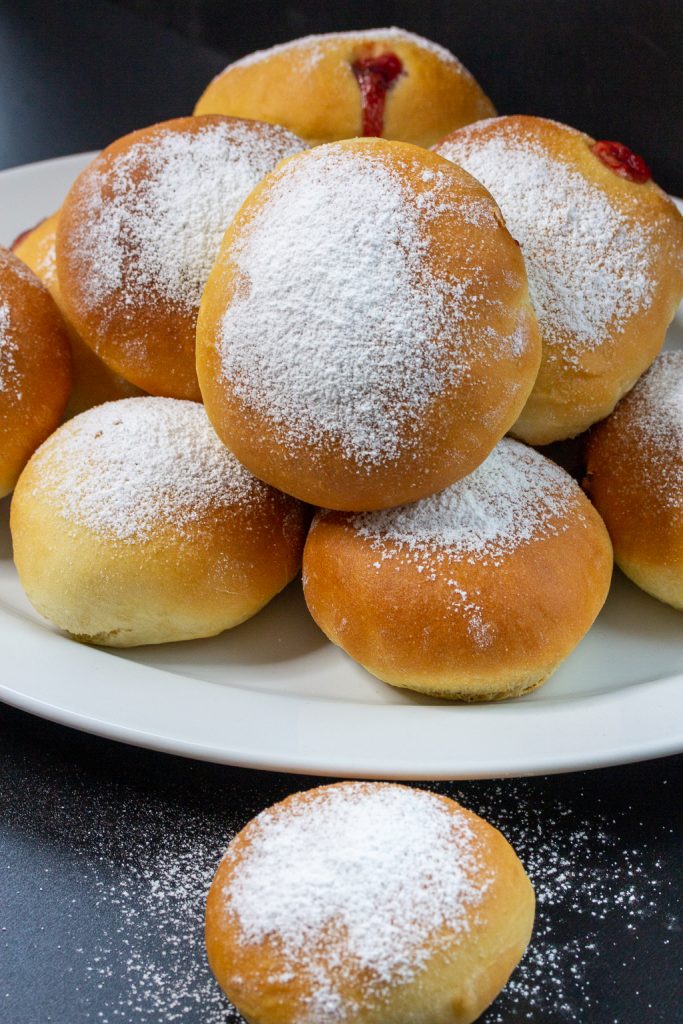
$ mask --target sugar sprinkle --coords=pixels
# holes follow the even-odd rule
[[[361,536],[369,539],[381,558],[392,558],[398,554],[425,568],[433,565],[440,555],[463,557],[470,561],[477,559],[494,564],[519,547],[565,531],[568,513],[574,513],[581,494],[579,487],[563,469],[533,449],[509,438],[504,438],[474,472],[437,494],[412,504],[379,511],[353,514],[349,521]]]
[[[597,348],[615,331],[619,331],[638,310],[649,307],[652,297],[651,267],[653,239],[650,232],[618,210],[606,194],[561,160],[550,156],[530,132],[521,133],[502,119],[499,134],[486,136],[487,121],[460,130],[434,150],[463,167],[489,189],[499,205],[511,234],[520,242],[527,268],[530,294],[547,351],[547,357],[576,365],[583,350]]]
[[[424,190],[414,191],[380,151],[335,145],[318,148],[282,167],[271,180],[268,196],[244,224],[227,257],[239,274],[234,296],[222,319],[219,342],[224,374],[240,401],[267,418],[282,447],[338,445],[358,465],[368,467],[392,461],[418,443],[423,414],[437,394],[463,380],[469,365],[466,322],[468,313],[492,297],[482,274],[436,276],[425,257],[430,244],[425,227],[448,207],[465,221],[485,217],[495,225],[495,208],[475,188],[466,200],[454,202],[451,176],[415,165],[412,169],[422,176]],[[495,352],[514,353],[518,338],[497,335],[480,340]]]
[[[339,989],[339,973],[344,976],[343,963],[351,964],[351,978],[360,970],[367,979],[367,990],[380,998],[390,984],[410,982],[421,972],[433,950],[432,942],[443,927],[457,933],[469,930],[468,915],[486,890],[489,878],[478,863],[478,844],[464,814],[454,814],[435,796],[411,788],[350,783],[340,788],[324,789],[313,797],[261,813],[248,828],[249,852],[223,891],[225,914],[238,922],[239,940],[248,945],[272,937],[284,952],[285,960],[308,976],[311,994],[302,1024],[330,1024],[346,1018],[349,1008]]]
[[[133,306],[148,301],[150,292],[185,311],[196,310],[225,230],[248,193],[282,159],[304,148],[304,143],[283,127],[238,120],[228,120],[192,131],[162,127],[118,156],[108,170],[100,170],[98,161],[86,171],[80,186],[80,226],[70,243],[79,264],[83,302],[88,310],[102,306],[123,286],[125,294],[117,300]]]
[[[236,68],[247,68],[277,55],[304,52],[308,69],[314,69],[327,52],[327,44],[347,39],[360,42],[372,43],[378,40],[389,42],[405,42],[414,44],[432,53],[445,63],[456,68],[464,77],[471,78],[471,74],[451,52],[439,44],[416,34],[397,27],[391,27],[360,31],[314,34],[292,40],[266,49],[253,52],[231,64],[225,70]]]
[[[16,377],[16,365],[15,361],[16,349],[16,343],[11,332],[11,315],[9,306],[7,302],[1,302],[0,307],[0,392],[9,390]]]
[[[671,508],[683,510],[683,350],[661,353],[613,414],[612,420],[624,433],[625,438],[631,437],[640,452],[646,453],[646,456],[633,461],[633,471],[643,474],[657,500]]]
[[[127,543],[148,540],[161,522],[171,523],[182,533],[211,508],[223,508],[249,500],[256,501],[270,490],[251,475],[219,441],[200,403],[164,398],[141,397],[106,403],[75,417],[48,439],[35,458],[49,461],[49,472],[37,477],[34,493],[49,501],[67,522],[76,522],[96,532],[107,533]]]

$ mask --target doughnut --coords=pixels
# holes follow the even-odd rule
[[[472,76],[448,50],[428,40],[397,28],[309,36],[251,54],[227,67],[209,85],[196,105],[195,114],[229,114],[283,125],[312,145],[360,136],[381,136],[427,147],[458,127],[495,114],[493,105]]]
[[[57,269],[64,308],[77,333],[113,371],[152,395],[200,400],[195,369],[195,326],[200,297],[226,227],[251,188],[283,158],[303,148],[303,143],[281,127],[217,116],[171,120],[127,135],[106,148],[77,178],[63,205],[57,231]]]
[[[631,580],[647,593],[683,611],[683,350],[663,352],[608,419],[597,425],[588,437],[586,454],[587,468],[585,488],[605,522],[613,543],[616,563]]]
[[[299,568],[308,516],[299,504],[252,477],[218,441],[200,404],[184,400],[141,397],[98,405],[67,422],[38,449],[21,476],[12,502],[10,520],[16,567],[27,597],[41,615],[80,641],[118,647],[168,642],[214,635],[238,624],[256,613],[293,578]]]
[[[437,155],[408,144],[375,139],[355,139],[325,145],[286,160],[254,190],[229,228],[203,294],[197,329],[197,370],[207,413],[222,440],[257,477],[313,505],[349,510],[380,508],[418,499],[445,487],[477,466],[516,420],[533,385],[540,359],[540,343],[520,250],[503,225],[497,206],[478,182]]]
[[[59,424],[68,400],[72,382],[72,367],[67,330],[58,309],[46,288],[28,268],[8,250],[0,247],[0,498],[11,492],[23,468],[35,450]]]
[[[34,228],[22,234],[12,246],[14,253],[43,281],[63,315],[71,344],[73,368],[73,388],[64,414],[69,417],[102,402],[141,395],[140,390],[110,370],[106,365],[81,338],[75,328],[70,322],[61,296],[56,267],[56,233],[59,214],[58,212],[44,220]]]
[[[495,828],[451,799],[427,791],[389,783],[345,782],[294,794],[259,814],[232,840],[210,886],[206,910],[206,941],[209,963],[219,983],[239,1012],[252,1024],[468,1024],[492,1002],[523,955],[531,935],[535,905],[533,888],[514,850]]]
[[[543,341],[544,356],[534,390],[512,433],[529,444],[540,445],[575,436],[609,414],[656,357],[683,292],[683,220],[672,201],[655,185],[643,159],[619,142],[598,141],[563,124],[537,117],[513,116],[492,119],[454,132],[433,149],[466,169],[484,184],[498,202],[510,232],[520,242],[529,275],[529,286]]]
[[[607,597],[612,571],[612,550],[604,524],[575,481],[561,468],[532,449],[506,437],[475,472],[440,493],[411,505],[372,513],[346,514],[322,511],[315,516],[304,552],[304,593],[310,613],[325,635],[376,677],[395,686],[464,701],[495,700],[518,696],[541,685],[588,631]]]

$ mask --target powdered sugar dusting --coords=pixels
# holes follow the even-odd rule
[[[49,458],[50,472],[39,478],[33,493],[46,498],[66,520],[130,543],[150,539],[160,522],[171,523],[181,534],[212,508],[219,509],[257,498],[269,489],[253,477],[218,440],[201,405],[189,401],[144,397],[106,403],[75,417],[48,440],[35,458]]]
[[[274,938],[297,974],[308,973],[311,984],[310,1004],[300,1024],[330,1024],[348,1017],[349,1007],[338,987],[346,968],[351,979],[368,972],[367,994],[381,994],[388,985],[410,982],[425,966],[440,930],[467,931],[470,908],[477,905],[490,880],[485,871],[479,871],[477,843],[465,816],[451,812],[443,802],[431,794],[402,787],[347,782],[343,787],[328,788],[281,808],[266,810],[248,828],[249,847],[223,891],[225,913],[238,920],[240,941],[247,944]],[[234,854],[230,849],[226,855],[229,864]]]
[[[639,471],[647,475],[654,495],[666,506],[683,510],[683,350],[665,352],[660,355],[613,415],[617,422],[625,416],[628,430],[640,441],[645,442],[647,457],[638,460]]]
[[[57,282],[56,245],[56,231],[52,230],[49,234],[42,242],[37,252],[36,267],[36,272],[43,282],[50,288],[54,286]]]
[[[568,513],[576,511],[577,500],[581,494],[579,487],[564,470],[534,450],[505,437],[479,468],[447,489],[415,503],[381,511],[355,514],[349,520],[360,535],[371,540],[381,559],[395,557],[395,544],[402,556],[424,566],[432,566],[435,558],[455,556],[495,563],[520,546],[566,530]]]
[[[3,301],[0,305],[0,393],[9,390],[12,384],[16,382],[16,365],[15,361],[16,349],[16,344],[11,332],[11,318],[9,304]]]
[[[40,281],[29,267],[11,251],[0,246],[0,266],[4,270],[10,270],[14,277],[18,277],[33,288],[38,290],[42,290],[42,286]]]
[[[455,205],[451,175],[418,166],[412,169],[422,176],[424,191],[414,190],[389,162],[385,152],[336,144],[319,148],[282,167],[270,181],[269,193],[239,234],[227,256],[238,271],[238,285],[222,320],[220,347],[223,370],[239,399],[268,418],[282,446],[337,444],[360,465],[370,466],[392,461],[417,441],[424,412],[437,394],[461,381],[468,371],[469,355],[463,324],[491,292],[477,274],[436,277],[426,257],[430,245],[425,226]],[[473,188],[472,196],[457,205],[459,217],[495,220],[493,206]],[[512,353],[514,340],[497,336],[480,340],[494,351]]]
[[[306,64],[309,68],[314,68],[325,55],[327,44],[346,39],[361,42],[373,43],[378,40],[390,42],[405,42],[412,43],[433,54],[446,64],[456,67],[464,76],[471,77],[469,73],[452,53],[444,47],[432,41],[398,27],[311,35],[286,42],[267,49],[256,51],[229,65],[229,69],[250,67],[279,54],[295,52],[305,54]]]
[[[449,595],[449,612],[463,621],[472,644],[478,649],[486,649],[496,641],[496,628],[486,613],[487,600],[471,582],[466,584],[458,567],[460,561],[494,567],[520,546],[535,543],[549,536],[558,536],[567,530],[569,523],[585,521],[579,502],[583,499],[579,487],[564,470],[536,451],[505,437],[479,468],[452,486],[430,497],[408,505],[349,516],[348,521],[360,536],[368,539],[377,559],[371,563],[376,573],[409,568],[416,574],[415,585],[445,580]]]
[[[80,229],[70,243],[81,265],[81,289],[86,307],[91,309],[105,302],[118,288],[125,287],[122,301],[131,306],[148,301],[150,292],[188,312],[196,309],[224,233],[242,201],[279,160],[304,148],[304,143],[282,127],[235,120],[203,125],[199,130],[161,128],[117,157],[111,169],[102,172],[97,165],[85,172],[81,194]]]
[[[462,129],[434,150],[466,169],[487,187],[499,204],[509,230],[522,247],[528,274],[530,294],[539,322],[548,357],[576,364],[583,349],[595,349],[652,300],[650,233],[617,210],[606,194],[565,163],[549,155],[531,134],[503,125],[495,136],[479,135],[476,127]]]

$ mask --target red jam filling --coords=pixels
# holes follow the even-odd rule
[[[38,227],[43,223],[46,218],[42,218],[38,223],[20,233],[12,242],[9,248],[14,252],[19,245]]]
[[[380,137],[383,131],[386,94],[403,70],[402,61],[391,52],[359,59],[352,65],[361,93],[362,115],[362,135]]]
[[[608,167],[617,175],[637,183],[643,183],[651,179],[652,175],[649,167],[643,159],[624,144],[614,141],[606,141],[602,140],[595,143],[592,147],[592,152]]]

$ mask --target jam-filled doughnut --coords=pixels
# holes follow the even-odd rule
[[[111,370],[82,339],[69,319],[61,296],[56,265],[56,234],[59,212],[41,221],[35,228],[23,233],[13,244],[12,250],[45,284],[64,317],[70,340],[73,360],[73,385],[65,413],[69,417],[102,402],[141,395],[141,391]]]
[[[374,675],[395,686],[466,701],[493,700],[517,696],[541,685],[588,631],[607,597],[612,571],[612,549],[604,524],[575,481],[561,468],[532,449],[506,437],[478,469],[454,485],[425,500],[399,508],[353,515],[321,511],[315,518],[304,551],[304,593],[311,614],[326,636]]]
[[[71,189],[62,208],[57,231],[57,267],[62,298],[69,319],[81,337],[113,371],[150,394],[199,400],[194,353],[196,318],[200,297],[225,229],[249,191],[283,158],[303,148],[303,143],[281,127],[219,116],[178,119],[137,131],[111,144],[83,171]]]
[[[534,891],[514,850],[496,829],[449,798],[418,789],[387,783],[345,782],[295,794],[258,815],[231,842],[211,884],[206,907],[206,943],[209,961],[217,980],[242,1015],[253,1024],[471,1024],[501,991],[529,942],[534,918]]]
[[[388,507],[433,493],[474,469],[515,421],[533,385],[540,359],[540,345],[519,248],[510,236],[490,195],[472,177],[426,149],[378,139],[355,139],[319,147],[285,161],[254,190],[229,228],[203,296],[197,331],[197,366],[204,403],[220,438],[256,476],[314,505],[354,510]]]
[[[67,422],[35,453],[19,480],[10,512],[15,561],[21,582],[33,606],[55,625],[84,642],[123,647],[211,636],[236,625],[253,615],[292,579],[299,568],[308,515],[298,503],[255,479],[219,442],[200,403],[161,398],[143,397],[107,403],[87,411]]]
[[[683,610],[683,350],[663,352],[610,416],[590,433],[587,445],[587,473],[585,487],[605,522],[611,537],[617,564],[638,586],[660,600]]]
[[[313,145],[358,136],[377,136],[429,146],[451,130],[481,118],[492,116],[496,111],[471,74],[448,50],[426,39],[397,28],[308,36],[248,56],[230,65],[210,83],[195,107],[195,114],[218,113],[249,117],[284,125]]]
[[[497,199],[509,230],[521,245],[529,277],[529,288],[544,342],[544,355],[535,388],[512,433],[529,443],[541,445],[576,435],[607,415],[657,355],[683,292],[683,220],[672,201],[654,184],[646,161],[618,142],[597,141],[563,124],[535,117],[511,116],[488,120],[453,133],[433,148],[477,177]]]
[[[21,471],[34,451],[59,424],[67,404],[72,382],[72,364],[67,329],[59,310],[45,287],[27,266],[6,249],[0,247],[0,498],[12,490]]]

